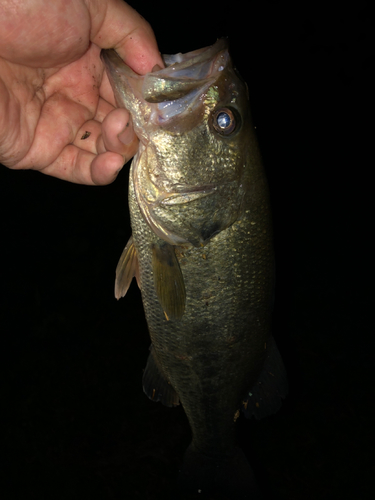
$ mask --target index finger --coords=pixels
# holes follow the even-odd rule
[[[102,49],[114,48],[125,62],[128,65],[138,74],[144,74],[151,71],[153,67],[157,64],[162,67],[164,66],[155,38],[153,31],[149,23],[135,10],[129,5],[121,0],[109,0],[106,2],[99,0],[88,3],[92,22],[91,35],[91,40]]]

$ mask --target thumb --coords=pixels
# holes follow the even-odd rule
[[[157,45],[153,31],[149,23],[135,10],[126,3],[121,0],[108,0],[103,2],[102,0],[93,0],[88,2],[88,6],[91,18],[91,41],[103,49],[114,48],[125,62],[128,65],[138,74],[144,74],[151,71],[153,67],[157,64],[164,67]]]

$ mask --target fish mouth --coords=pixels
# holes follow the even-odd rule
[[[183,54],[179,53],[174,55],[163,55],[163,57],[166,67],[145,75],[142,87],[142,91],[143,99],[150,103],[164,103],[182,99],[192,93],[196,90],[200,90],[204,87],[211,84],[217,77],[217,73],[220,73],[226,67],[229,58],[228,49],[228,44],[226,39],[219,39],[214,45]]]
[[[106,67],[107,74],[112,86],[118,106],[127,108],[133,116],[133,124],[138,137],[147,139],[147,129],[154,126],[167,127],[174,118],[178,119],[189,112],[199,102],[201,97],[218,78],[225,69],[229,63],[228,42],[223,38],[218,40],[211,46],[183,54],[163,55],[166,67],[143,75],[139,75],[126,65],[114,50],[103,50],[101,56]],[[201,119],[198,112],[197,119]]]
[[[155,72],[145,74],[142,86],[142,97],[146,103],[154,104],[157,111],[154,115],[154,119],[159,126],[168,126],[168,123],[173,123],[175,118],[179,119],[183,116],[188,116],[193,107],[198,106],[202,97],[218,78],[221,72],[227,67],[229,60],[228,44],[226,39],[219,39],[214,45],[185,54],[163,55],[166,67]]]
[[[217,184],[208,184],[201,186],[181,186],[181,188],[175,190],[171,193],[168,193],[161,196],[156,200],[155,205],[170,206],[185,204],[210,195],[214,193],[217,189]]]

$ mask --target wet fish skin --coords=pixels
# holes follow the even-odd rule
[[[284,368],[271,333],[271,318],[274,283],[274,261],[271,218],[268,187],[251,121],[246,86],[233,68],[225,40],[219,40],[214,46],[184,55],[166,56],[167,68],[141,78],[130,71],[113,52],[105,51],[103,56],[118,105],[126,107],[131,112],[135,130],[142,143],[130,169],[129,202],[133,235],[132,249],[134,273],[138,278],[153,348],[143,378],[144,390],[150,398],[171,406],[182,403],[193,432],[182,475],[184,484],[201,485],[246,494],[251,490],[247,481],[253,475],[237,447],[235,436],[235,421],[242,406],[247,416],[260,417],[277,411],[288,390]],[[222,134],[215,129],[218,110],[231,110],[237,123],[233,132]],[[117,297],[129,285],[120,266],[117,276]],[[233,475],[234,469],[243,470],[244,480],[237,477],[235,486],[227,478]],[[179,100],[183,112],[176,112]],[[228,457],[235,457],[232,469]],[[172,112],[168,117],[168,105]]]

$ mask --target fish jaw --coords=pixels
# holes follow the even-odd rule
[[[101,56],[106,68],[108,77],[115,95],[116,102],[119,107],[124,107],[129,110],[132,116],[135,131],[140,140],[147,143],[155,127],[171,127],[171,122],[175,122],[174,118],[177,117],[179,124],[185,118],[184,129],[190,117],[197,114],[190,112],[206,89],[217,79],[217,74],[224,70],[230,60],[226,40],[220,39],[212,46],[201,49],[184,54],[168,55],[163,56],[167,67],[144,75],[136,74],[130,67],[126,65],[117,53],[112,49],[102,51]],[[177,123],[173,123],[174,127],[178,127]]]
[[[231,225],[239,216],[245,189],[245,182],[243,178],[246,152],[240,144],[246,137],[246,118],[240,115],[247,107],[246,87],[236,74],[231,64],[226,40],[221,39],[212,46],[185,54],[164,57],[167,67],[143,76],[137,75],[112,51],[104,51],[103,57],[118,105],[126,107],[132,114],[134,129],[140,140],[139,150],[133,162],[133,177],[137,199],[143,218],[156,234],[166,242],[176,245],[181,244],[204,245],[216,234]],[[212,127],[212,118],[216,109],[230,104],[244,125],[236,134],[236,138],[220,136]]]
[[[105,64],[106,70],[114,95],[118,107],[126,108],[131,113],[133,122],[134,129],[141,142],[148,142],[148,136],[145,132],[151,114],[152,108],[143,100],[141,90],[144,78],[144,76],[136,74],[133,70],[125,64],[115,50],[111,49],[101,51],[101,58]]]

